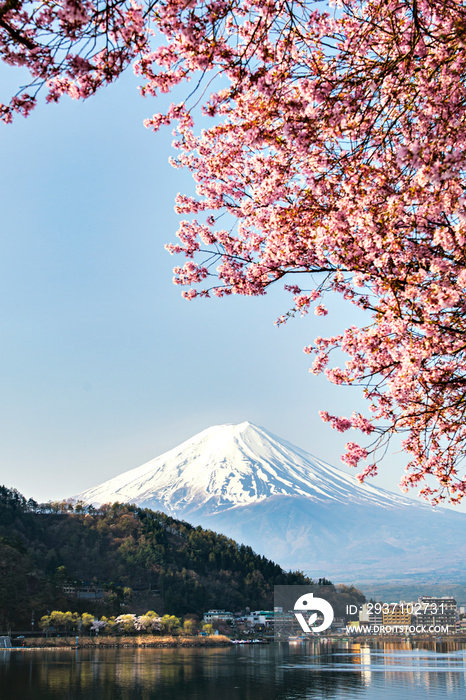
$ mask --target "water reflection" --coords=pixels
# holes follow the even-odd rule
[[[410,698],[424,698],[426,694],[431,698],[464,698],[466,694],[466,645],[453,642],[438,644],[433,643],[417,644],[408,641],[396,643],[372,642],[364,644],[344,643],[332,648],[328,657],[314,655],[310,658],[289,666],[292,668],[308,669],[313,672],[317,671],[325,671],[333,676],[346,673],[351,670],[358,675],[365,688],[364,697],[375,698],[383,692],[389,698],[405,697]]]
[[[372,700],[382,696],[391,700],[403,696],[410,699],[441,698],[457,699],[466,697],[466,649],[454,643],[415,645],[409,642],[356,644],[350,641],[333,644],[315,641],[294,646],[285,644],[212,649],[121,649],[99,650],[20,650],[0,652],[0,698],[28,700],[182,700],[195,700],[307,700],[325,697],[340,700],[359,697]]]

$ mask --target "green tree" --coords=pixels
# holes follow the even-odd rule
[[[85,631],[90,633],[90,629],[95,619],[94,615],[84,612],[81,616],[81,624]]]
[[[170,635],[178,635],[181,630],[181,623],[179,618],[173,615],[164,615],[161,620],[161,628],[163,633]]]
[[[193,636],[196,632],[196,626],[195,621],[191,618],[186,618],[183,623],[183,634],[187,636]]]

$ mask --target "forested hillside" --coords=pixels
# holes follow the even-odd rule
[[[276,564],[254,553],[252,549],[222,535],[173,519],[162,513],[116,503],[96,510],[82,504],[72,505],[66,502],[41,504],[26,499],[15,490],[0,487],[0,629],[12,627],[30,629],[32,617],[36,620],[53,609],[69,609],[97,614],[119,614],[126,611],[141,612],[154,608],[159,613],[183,615],[189,613],[200,614],[212,607],[235,611],[245,609],[270,609],[273,605],[273,585],[310,583],[301,572],[286,573]],[[96,600],[76,598],[76,590],[84,584],[93,584],[100,597]],[[74,587],[75,593],[69,594],[70,586]]]

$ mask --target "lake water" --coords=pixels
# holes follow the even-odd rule
[[[453,700],[466,698],[466,646],[453,643],[426,644],[418,646],[408,643],[359,645],[351,642],[329,643],[310,642],[303,644],[248,645],[214,649],[120,649],[98,650],[24,650],[0,651],[0,700],[294,700],[323,698],[338,700],[359,698],[366,700],[430,699],[445,698]]]

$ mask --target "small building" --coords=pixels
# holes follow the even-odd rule
[[[392,603],[382,607],[382,624],[385,626],[408,627],[411,623],[411,611],[412,608],[405,603],[402,602],[398,603]]]
[[[418,600],[418,604],[415,604],[415,611],[413,615],[413,620],[418,624],[434,628],[440,626],[450,628],[452,631],[456,629],[456,623],[458,618],[457,605],[457,601],[451,596],[436,597],[430,596],[421,596]]]
[[[374,604],[363,604],[359,613],[359,622],[364,623],[368,625],[382,625],[383,621],[383,616],[380,607],[375,608]]]
[[[344,632],[346,627],[345,618],[341,617],[335,617],[330,626],[330,631],[335,632]]]
[[[466,633],[466,617],[462,617],[457,621],[456,626],[456,631],[458,634],[465,635]]]
[[[245,617],[245,622],[250,625],[255,626],[262,626],[269,627],[273,626],[274,620],[274,611],[254,611]]]
[[[235,617],[233,613],[223,610],[209,610],[208,612],[204,613],[203,617],[203,621],[207,623],[211,623],[216,621],[227,622],[232,623]]]
[[[104,590],[100,586],[91,584],[85,585],[87,584],[77,585],[68,583],[62,586],[62,590],[65,595],[71,598],[90,600],[100,600],[104,598]]]

